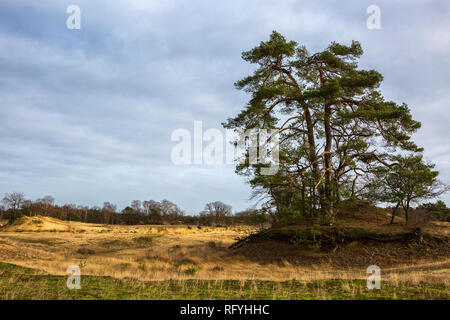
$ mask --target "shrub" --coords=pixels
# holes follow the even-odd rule
[[[145,263],[141,262],[140,264],[139,262],[138,269],[142,271],[146,271],[146,267]]]
[[[77,253],[85,255],[86,254],[95,254],[95,251],[91,249],[83,247],[81,249],[80,247],[77,251]]]
[[[158,233],[167,231],[168,230],[164,227],[158,227],[157,232],[158,230]]]
[[[199,267],[190,267],[185,270],[184,271],[185,274],[188,275],[193,275],[198,272],[201,268]]]
[[[208,247],[212,248],[216,248],[217,246],[215,242],[214,241],[210,241],[207,243]]]
[[[81,260],[80,259],[79,266],[81,268],[82,268],[86,266],[87,264],[88,263],[84,260],[85,261]]]

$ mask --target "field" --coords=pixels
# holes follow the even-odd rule
[[[427,245],[419,245],[401,240],[385,241],[387,236],[398,237],[403,229],[398,223],[393,226],[386,225],[382,213],[370,224],[370,219],[362,229],[357,223],[359,218],[355,214],[341,226],[351,241],[329,248],[324,242],[320,248],[300,241],[291,243],[272,237],[249,243],[234,249],[229,248],[233,243],[258,230],[254,227],[240,226],[217,228],[206,227],[189,229],[185,226],[115,226],[63,221],[47,217],[24,217],[13,225],[3,225],[0,234],[0,299],[7,299],[450,299],[450,259],[448,253],[448,240],[449,225],[445,223],[434,223],[426,229]],[[381,268],[382,284],[381,289],[370,290],[366,288],[367,267],[374,264]],[[81,271],[81,290],[70,290],[66,288],[67,268],[71,265],[79,266]],[[297,236],[303,234],[301,228],[284,227],[272,234],[283,235],[294,230]],[[383,238],[383,242],[374,239],[374,235]]]

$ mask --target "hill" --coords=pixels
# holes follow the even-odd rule
[[[289,261],[289,263],[306,265],[319,264],[327,262],[334,266],[347,267],[377,265],[381,267],[388,267],[405,263],[411,263],[416,260],[431,261],[437,259],[444,259],[450,257],[450,224],[445,222],[432,222],[423,228],[424,244],[416,243],[417,235],[415,229],[410,227],[405,227],[403,218],[396,218],[394,224],[390,224],[391,214],[385,210],[374,206],[365,201],[343,203],[338,207],[337,222],[328,226],[324,226],[316,219],[290,219],[281,223],[275,224],[270,228],[239,239],[230,247],[237,253],[259,261],[271,262],[278,261]]]
[[[66,221],[55,218],[43,216],[32,216],[34,217],[23,216],[10,224],[4,221],[1,229],[2,231],[11,232],[69,232],[76,231],[74,232],[97,231],[105,231],[109,228],[105,225],[78,222],[74,221]]]

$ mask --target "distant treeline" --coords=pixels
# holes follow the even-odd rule
[[[231,206],[219,201],[212,202],[205,205],[205,209],[196,215],[188,215],[174,203],[168,200],[157,201],[151,200],[145,201],[135,200],[128,206],[119,212],[116,205],[109,202],[104,202],[103,207],[96,206],[92,207],[72,204],[59,205],[55,204],[55,199],[51,196],[46,196],[40,199],[34,201],[26,199],[24,194],[20,192],[14,192],[6,195],[2,200],[3,206],[0,205],[0,218],[12,221],[23,216],[34,216],[41,215],[65,220],[92,223],[133,225],[144,224],[179,224],[213,226],[240,224],[259,225],[269,221],[269,215],[257,209],[249,209],[239,212],[233,214]]]

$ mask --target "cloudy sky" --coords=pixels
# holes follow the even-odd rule
[[[255,46],[274,30],[306,46],[312,52],[323,49],[332,41],[351,43],[351,39],[360,41],[365,52],[360,66],[378,70],[386,77],[381,89],[386,98],[409,104],[414,118],[422,122],[422,128],[414,138],[425,150],[426,158],[436,163],[443,181],[450,182],[450,90],[450,2],[444,0],[378,1],[283,1],[251,0],[227,1],[195,0],[135,0],[109,1],[43,0],[39,1],[1,0],[0,5],[0,193],[22,191],[32,200],[50,193],[60,204],[71,203],[102,206],[103,201],[110,201],[122,208],[135,199],[170,199],[191,214],[200,211],[206,202],[218,200],[231,204],[235,210],[251,207],[250,188],[242,177],[235,175],[233,166],[173,165],[170,155],[175,143],[171,141],[171,133],[178,128],[193,130],[193,120],[203,120],[203,128],[221,128],[220,123],[240,110],[249,97],[234,89],[233,83],[254,69],[240,59],[241,52]],[[381,30],[369,30],[366,25],[368,5],[377,4],[381,10]],[[81,30],[69,30],[66,26],[68,5],[78,5],[81,10]],[[443,199],[450,204],[449,195]]]

